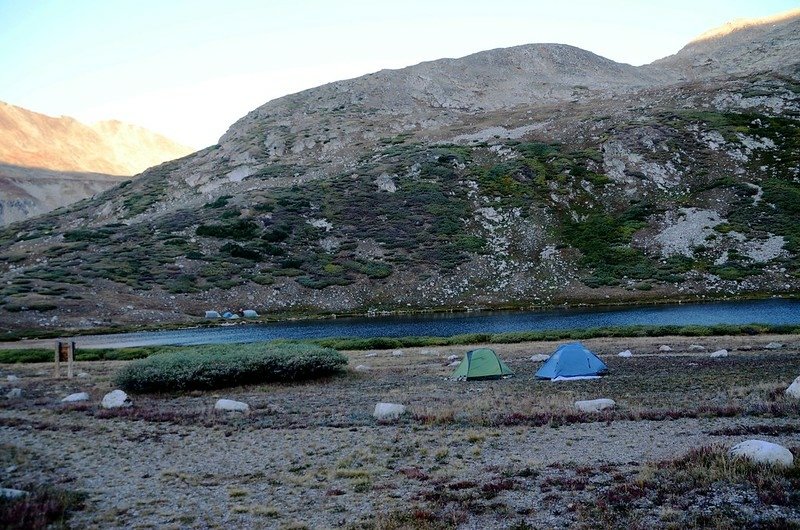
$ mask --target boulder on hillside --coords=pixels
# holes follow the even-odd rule
[[[355,371],[360,372],[370,371],[370,367],[367,365],[363,365],[363,364],[355,367]]]
[[[546,354],[535,354],[530,357],[530,360],[534,362],[542,362],[547,360],[551,357],[550,356]]]
[[[101,406],[107,409],[128,407],[132,406],[132,402],[128,395],[123,390],[114,390],[114,391],[107,393],[103,398],[101,402]]]
[[[74,393],[67,396],[62,399],[61,402],[75,402],[88,401],[89,397],[88,393],[84,392]]]
[[[798,376],[791,384],[786,390],[785,393],[791,397],[798,399],[800,399],[800,376]]]
[[[670,352],[673,350],[670,346],[666,345],[662,345],[657,349],[661,352]]]
[[[625,350],[618,353],[618,357],[627,358],[628,358],[632,357],[633,353],[629,350]]]
[[[22,395],[22,390],[19,388],[13,388],[6,394],[6,398],[11,399],[16,399],[21,397]]]
[[[376,404],[373,415],[376,419],[381,420],[397,419],[406,412],[406,407],[401,404],[379,402]]]
[[[727,349],[722,349],[712,352],[710,355],[711,358],[714,358],[727,357],[729,353]]]
[[[773,350],[774,349],[780,349],[784,347],[785,345],[781,343],[775,342],[770,342],[764,347],[767,349]]]
[[[0,488],[0,498],[11,499],[16,499],[25,496],[29,494],[27,491],[9,488]]]
[[[740,457],[749,459],[755,463],[789,467],[793,467],[793,454],[786,448],[778,444],[760,440],[751,439],[740,443],[734,446],[730,449],[729,454],[734,457]]]
[[[9,375],[7,375],[6,380],[10,382],[13,382],[19,380],[19,377],[15,375],[11,374]]]
[[[701,351],[705,351],[707,349],[703,346],[698,344],[693,344],[688,347],[688,351],[693,352]]]
[[[592,413],[615,408],[616,404],[614,400],[606,398],[600,398],[600,399],[576,401],[574,405],[579,411]]]
[[[227,399],[218,399],[214,407],[215,410],[229,411],[234,412],[249,412],[250,408],[248,404],[243,402]]]
[[[404,354],[405,353],[401,350],[394,350],[393,352],[392,350],[392,355],[395,356],[403,356]]]

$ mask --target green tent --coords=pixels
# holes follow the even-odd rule
[[[498,379],[512,376],[513,373],[507,365],[501,361],[497,355],[493,350],[486,348],[480,348],[466,353],[462,361],[452,375],[452,378],[458,380],[475,380]]]

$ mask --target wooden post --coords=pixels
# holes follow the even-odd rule
[[[73,369],[75,345],[74,341],[67,342],[57,341],[55,349],[55,376],[60,378],[60,362],[67,362],[67,378],[73,378]]]

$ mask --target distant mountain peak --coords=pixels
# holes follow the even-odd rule
[[[796,8],[784,12],[764,17],[756,18],[741,18],[730,21],[716,28],[711,29],[697,36],[689,44],[712,40],[720,38],[736,32],[752,28],[782,23],[793,19],[800,18],[800,8]]]

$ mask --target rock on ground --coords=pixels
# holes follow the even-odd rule
[[[5,396],[9,399],[16,399],[22,397],[22,390],[19,388],[12,388]]]
[[[101,404],[102,407],[106,409],[128,407],[132,406],[132,401],[124,391],[120,390],[114,390],[103,397]]]
[[[363,365],[363,364],[355,367],[355,371],[362,372],[369,371],[370,369],[371,368],[367,365]]]
[[[668,352],[672,351],[672,348],[670,346],[666,345],[661,345],[658,350],[661,352]]]
[[[9,375],[7,375],[6,380],[10,382],[16,381],[20,378],[18,376],[11,374]]]
[[[14,499],[19,498],[23,496],[28,495],[27,491],[9,488],[0,488],[0,498],[10,499]]]
[[[767,349],[780,349],[784,347],[784,344],[776,342],[770,342],[764,347]]]
[[[693,344],[689,346],[688,351],[692,352],[697,351],[705,351],[706,349],[703,345]]]
[[[214,409],[218,410],[240,412],[249,412],[250,408],[248,404],[243,402],[227,399],[219,399],[215,404]]]
[[[727,357],[729,353],[727,349],[723,349],[712,352],[709,357],[716,358],[723,357]]]
[[[633,353],[629,350],[625,350],[618,353],[618,356],[624,358],[628,358],[632,357]]]
[[[60,401],[62,402],[73,402],[88,401],[89,397],[88,393],[84,392],[74,393],[67,396]]]
[[[545,354],[536,354],[532,356],[531,356],[530,360],[534,362],[540,362],[548,360],[550,356]]]
[[[759,440],[752,439],[740,443],[732,447],[729,452],[730,456],[747,458],[756,463],[784,466],[789,467],[793,467],[793,454],[786,448],[778,444]]]
[[[612,409],[617,405],[614,400],[606,398],[600,398],[600,399],[576,401],[574,404],[577,409],[583,412],[599,412],[603,410]]]
[[[380,402],[376,404],[373,415],[376,419],[397,419],[406,412],[406,408],[403,404],[386,403]]]
[[[798,376],[791,384],[786,390],[785,393],[791,397],[798,399],[800,399],[800,376]]]

